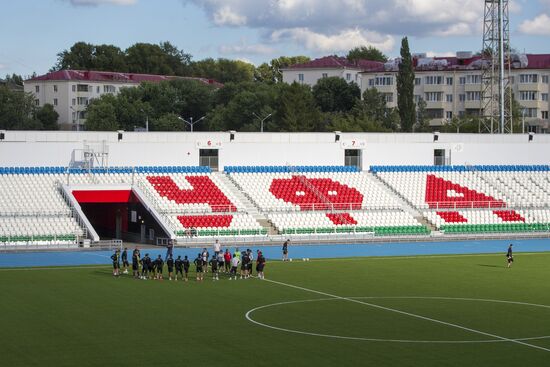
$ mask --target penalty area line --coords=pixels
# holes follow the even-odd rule
[[[325,296],[354,303],[361,304],[369,307],[387,311],[423,320],[455,328],[473,333],[490,337],[504,341],[548,352],[550,352],[550,349],[513,339],[508,338],[494,334],[478,330],[452,323],[416,314],[400,310],[379,305],[350,298],[340,296],[316,290],[268,279],[261,279],[263,281],[300,290]]]

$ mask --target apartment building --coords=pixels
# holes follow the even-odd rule
[[[24,91],[33,94],[35,99],[35,105],[39,107],[50,103],[59,114],[58,122],[62,130],[82,130],[86,119],[86,109],[91,100],[105,94],[118,94],[122,88],[135,87],[144,82],[161,82],[177,78],[198,80],[203,83],[218,87],[222,85],[210,79],[196,78],[187,78],[170,76],[96,71],[60,70],[29,79],[24,82]]]
[[[481,107],[482,85],[482,60],[469,52],[458,52],[456,56],[430,58],[423,54],[414,54],[415,78],[414,98],[417,103],[422,98],[426,103],[432,126],[440,126],[456,116],[478,115]],[[515,98],[522,107],[522,118],[526,123],[526,130],[546,133],[549,129],[549,98],[550,54],[513,55],[512,59],[510,83]],[[397,107],[397,97],[396,82],[399,60],[392,60],[386,63],[364,61],[355,64],[361,71],[357,72],[354,77],[362,92],[369,88],[375,88],[386,96],[387,107]],[[290,82],[297,81],[313,86],[320,78],[330,76],[342,76],[348,73],[346,67],[323,62],[324,68],[318,67],[319,61],[328,59],[323,58],[307,63],[293,66],[283,70],[283,81]]]

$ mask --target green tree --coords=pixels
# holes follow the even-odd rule
[[[42,128],[40,122],[34,118],[36,109],[34,101],[34,96],[30,93],[26,93],[19,91],[12,91],[6,86],[0,85],[0,129],[13,130],[38,130]]]
[[[112,95],[106,94],[97,99],[93,100],[90,104],[87,109],[85,125],[85,129],[89,131],[115,131],[119,129],[119,125],[116,118],[115,102],[116,97]]]
[[[363,94],[363,100],[355,106],[355,110],[360,109],[360,113],[368,118],[369,120],[374,121],[374,127],[379,126],[385,130],[383,131],[396,131],[399,118],[396,110],[387,107],[385,95],[381,93],[375,88],[368,88]]]
[[[40,108],[36,112],[36,119],[42,124],[41,128],[44,130],[58,130],[59,128],[58,123],[58,119],[59,115],[51,104],[46,104]]]
[[[397,90],[398,108],[401,126],[401,130],[405,132],[411,132],[416,119],[414,96],[414,80],[415,78],[412,59],[410,51],[407,37],[403,37],[400,51],[401,57],[401,61],[397,76]]]
[[[65,50],[57,54],[57,61],[51,71],[67,69],[82,70],[90,70],[94,67],[93,61],[94,45],[84,42],[76,42],[69,50]]]
[[[361,94],[359,87],[354,83],[348,83],[343,79],[339,77],[327,77],[319,80],[312,90],[314,96],[317,104],[321,111],[325,112],[348,111],[355,105],[356,100],[360,98]]]
[[[281,69],[286,68],[293,65],[305,63],[310,61],[310,58],[305,56],[292,56],[290,57],[282,56],[276,59],[272,59],[270,63],[264,63],[255,69],[254,78],[257,81],[268,83],[275,83],[282,82],[282,74]]]
[[[185,130],[184,122],[179,119],[177,114],[171,113],[167,113],[152,121],[150,125],[150,131],[181,131]]]
[[[386,55],[376,48],[372,46],[362,46],[353,48],[349,51],[346,57],[349,61],[357,61],[362,59],[383,62],[387,62],[388,58]]]
[[[254,77],[254,71],[255,69],[253,65],[239,60],[232,60],[220,58],[216,60],[211,58],[209,58],[199,61],[193,62],[191,67],[193,76],[206,78],[215,80],[222,83],[233,82],[253,81]]]
[[[291,84],[283,84],[279,90],[279,94],[276,105],[274,118],[269,124],[276,124],[276,127],[270,129],[271,132],[277,130],[286,132],[311,131],[319,130],[321,118],[320,113],[316,105],[313,95],[309,86],[299,84],[295,82]]]
[[[416,121],[413,127],[413,132],[431,132],[432,130],[429,123],[429,117],[427,113],[427,103],[421,98],[417,104],[416,109]]]
[[[5,80],[8,83],[14,84],[19,86],[23,86],[23,79],[21,75],[18,75],[14,73],[10,75],[8,74],[6,75]]]

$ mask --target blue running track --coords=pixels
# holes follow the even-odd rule
[[[530,239],[528,240],[499,240],[477,241],[443,242],[378,243],[362,244],[306,245],[290,245],[289,250],[289,257],[296,259],[309,258],[314,259],[329,258],[391,256],[445,255],[456,254],[505,253],[509,243],[514,243],[514,253],[529,252],[543,252],[550,251],[550,239]],[[111,251],[68,251],[64,252],[40,252],[6,253],[0,254],[0,267],[38,267],[61,266],[96,265],[110,264]],[[256,246],[251,248],[255,253],[258,249],[262,251],[268,260],[279,260],[281,256],[281,246]],[[197,255],[200,249],[174,249],[174,255],[188,256],[192,261]],[[141,250],[142,257],[147,252],[154,258],[161,254],[164,259],[166,251],[164,248],[150,248]],[[131,248],[129,248],[129,260],[131,260]],[[230,252],[234,251],[236,247],[230,247]],[[210,247],[210,253],[214,253]]]

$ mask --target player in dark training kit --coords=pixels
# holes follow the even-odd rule
[[[202,281],[203,279],[203,258],[200,253],[199,253],[197,257],[194,261],[194,263],[196,267],[196,280],[198,281]]]
[[[132,257],[132,267],[134,279],[139,277],[139,270],[140,254],[139,250],[137,248],[133,250]]]
[[[175,260],[175,270],[176,268],[175,277],[175,281],[179,280],[178,279],[178,274],[180,274],[182,280],[184,278],[183,273],[183,261],[181,258],[181,256],[177,256],[179,257]]]
[[[190,266],[190,262],[187,255],[186,257],[185,255],[183,262],[184,271],[185,275],[185,281],[188,281],[188,275]]]
[[[265,279],[264,276],[264,269],[266,261],[266,260],[261,251],[259,251],[258,254],[256,262],[256,267],[257,275],[259,279]]]
[[[215,257],[214,255],[210,261],[212,276],[212,280],[219,280],[218,273],[218,263],[216,255]]]
[[[514,260],[513,258],[513,255],[512,244],[510,244],[508,248],[506,256],[507,258],[507,266],[509,269],[512,265]]]
[[[148,278],[150,269],[151,261],[151,260],[148,253],[147,252],[141,260],[142,268],[141,279],[145,280]]]
[[[158,255],[157,259],[155,260],[156,274],[156,279],[161,280],[163,279],[163,270],[164,262],[161,255]]]
[[[170,254],[166,262],[168,270],[169,276],[169,280],[172,280],[174,264],[174,260],[171,254]]]
[[[129,265],[128,258],[127,248],[124,248],[124,249],[121,256],[122,260],[123,272],[123,274],[128,274],[128,269]]]
[[[111,258],[113,262],[113,276],[119,276],[120,274],[120,264],[119,259],[120,251],[117,249],[113,255],[112,254]]]

